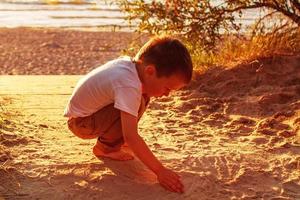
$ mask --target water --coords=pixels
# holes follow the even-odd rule
[[[125,19],[125,14],[121,12],[117,6],[105,2],[105,0],[81,0],[79,4],[78,1],[72,0],[66,1],[59,1],[59,4],[54,4],[58,1],[50,0],[23,1],[19,0],[0,0],[0,27],[51,27],[74,28],[104,28],[131,29],[128,23]]]
[[[135,29],[125,20],[125,14],[121,12],[117,5],[113,5],[104,0],[0,0],[0,27],[51,27],[74,28],[105,28],[119,30],[131,30]],[[252,24],[262,13],[258,10],[251,10],[246,12],[245,11],[243,18],[236,20],[245,27]]]

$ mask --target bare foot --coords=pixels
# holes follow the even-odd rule
[[[127,153],[122,150],[114,152],[106,153],[105,153],[98,148],[97,147],[93,147],[93,152],[95,156],[100,157],[109,158],[113,160],[124,161],[128,160],[132,160],[135,158],[129,153]]]
[[[130,147],[125,143],[121,146],[121,150],[125,152],[131,154],[129,155],[134,155],[134,154]]]

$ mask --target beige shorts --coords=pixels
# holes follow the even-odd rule
[[[74,118],[70,118],[68,121],[68,128],[77,136],[83,139],[89,139],[98,138],[99,141],[110,146],[120,145],[124,143],[120,115],[120,110],[116,109],[113,104],[109,104],[111,105],[106,106],[90,116]],[[138,119],[140,119],[146,109],[149,101],[149,97],[142,97],[141,104],[138,113]]]

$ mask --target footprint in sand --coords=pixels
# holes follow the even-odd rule
[[[300,154],[300,146],[293,143],[288,142],[284,141],[276,145],[269,145],[269,149],[266,151],[273,153],[277,153],[284,154],[282,153],[292,152],[298,154]]]
[[[273,116],[273,118],[279,121],[282,121],[295,115],[295,111],[291,110],[287,110],[289,111],[284,111],[275,113]]]
[[[300,158],[299,156],[295,158],[290,160],[284,167],[289,170],[300,170]]]
[[[202,121],[202,123],[203,123],[212,127],[216,127],[221,128],[226,124],[229,119],[227,116],[220,113],[213,113],[211,114]]]
[[[230,129],[230,134],[232,137],[237,136],[247,136],[252,134],[254,130],[254,128],[252,128],[256,125],[256,121],[253,120],[249,118],[243,117],[239,117],[239,118],[232,121],[231,122],[228,126],[227,124],[226,127]]]
[[[254,142],[256,145],[261,145],[268,144],[270,140],[264,137],[256,137],[250,141]]]
[[[275,131],[271,129],[266,128],[264,129],[258,129],[257,132],[261,134],[271,136],[275,136],[276,135],[276,131]]]
[[[0,163],[3,162],[7,161],[7,160],[11,159],[10,152],[6,150],[2,147],[0,145]]]
[[[173,148],[161,148],[161,150],[171,152],[177,152],[177,150]]]
[[[232,125],[237,125],[241,124],[247,126],[252,127],[256,125],[256,121],[249,118],[243,117],[241,117],[237,119],[232,121],[231,124]]]
[[[257,132],[265,135],[269,135],[274,136],[278,134],[279,136],[284,137],[286,138],[295,136],[296,135],[296,131],[295,131],[287,124],[280,122],[281,117],[280,119],[279,117],[275,118],[271,117],[273,118],[268,118],[263,120],[259,122],[257,128]]]
[[[262,106],[261,107],[269,106],[275,104],[285,104],[291,101],[295,95],[294,93],[276,93],[274,94],[269,94],[265,95],[260,98],[258,103]]]
[[[222,128],[224,124],[224,122],[220,120],[210,119],[206,119],[202,121],[203,123],[212,127]]]
[[[285,194],[289,196],[289,197],[293,197],[295,199],[300,199],[300,192],[299,194],[300,189],[300,185],[292,181],[287,181],[289,182],[286,182],[282,184],[283,190],[283,194]]]
[[[0,141],[4,140],[7,139],[5,140],[10,139],[16,139],[17,137],[17,135],[13,133],[0,131],[0,135],[1,133],[0,137]]]
[[[278,144],[282,144],[285,140],[284,138],[277,136],[273,136],[275,137],[271,137],[269,143],[268,142],[269,146],[271,146],[272,147],[278,145]]]
[[[296,132],[292,131],[282,130],[284,131],[281,131],[277,134],[279,135],[286,138],[292,137],[297,135]]]
[[[293,126],[295,127],[295,131],[297,134],[297,131],[300,136],[300,117],[298,118],[296,118],[293,123]]]
[[[29,143],[29,140],[28,139],[24,137],[19,137],[21,138],[11,139],[5,139],[1,141],[1,145],[2,144],[9,147],[20,145],[22,144],[25,145]]]

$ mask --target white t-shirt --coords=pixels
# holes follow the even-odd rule
[[[135,65],[129,57],[123,57],[111,61],[95,69],[79,80],[64,112],[64,116],[69,117],[82,117],[91,115],[107,105],[114,103],[114,107],[122,111],[124,111],[137,117],[142,95],[142,85],[137,72]]]

